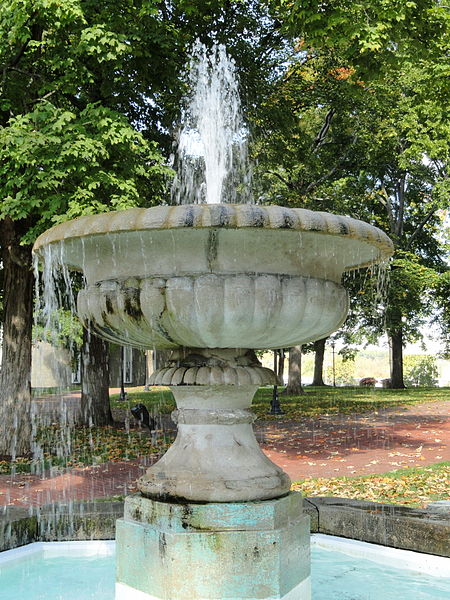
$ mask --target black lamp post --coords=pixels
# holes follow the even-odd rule
[[[280,405],[279,398],[278,390],[278,386],[276,383],[273,387],[273,392],[270,406],[271,408],[269,414],[274,415],[283,415],[284,413]],[[275,373],[277,378],[279,373],[277,357],[278,355],[278,351],[274,350],[274,369],[273,369]]]
[[[119,400],[123,402],[127,401],[127,393],[125,392],[124,385],[124,371],[125,351],[124,346],[121,346],[120,372],[120,393]]]
[[[333,387],[336,387],[335,368],[335,342],[334,339],[331,343],[332,351],[332,363],[333,381]]]

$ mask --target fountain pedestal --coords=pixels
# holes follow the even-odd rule
[[[125,517],[117,522],[117,571],[116,600],[270,600],[310,600],[309,559],[309,517],[303,514],[301,494],[293,492],[282,498],[255,502],[184,504],[158,501],[132,495],[125,500]]]
[[[221,366],[188,367],[181,358],[176,367],[167,367],[153,377],[166,377],[167,384],[186,375],[185,369],[196,368],[194,379],[203,381],[204,385],[170,386],[178,405],[172,416],[178,424],[177,438],[165,455],[138,480],[141,495],[126,498],[124,519],[117,523],[117,585],[116,600],[211,600],[215,599],[250,600],[309,600],[309,517],[303,514],[301,494],[289,492],[291,483],[288,476],[265,456],[257,443],[252,426],[255,417],[249,409],[258,386],[250,383],[252,377],[273,379],[273,373],[259,366],[233,367],[224,360],[225,350],[212,353],[221,357]],[[236,375],[233,368],[238,370],[242,385],[224,384],[225,373],[231,382]],[[204,363],[205,357],[196,359]]]
[[[178,433],[175,441],[162,458],[139,479],[138,487],[144,496],[178,502],[243,502],[276,498],[288,493],[291,485],[289,477],[262,453],[255,437],[252,426],[255,416],[249,409],[253,396],[257,389],[256,385],[207,385],[171,387],[178,408],[171,417],[178,423]]]
[[[252,426],[254,415],[249,409],[257,385],[248,383],[240,385],[223,384],[224,373],[231,366],[221,366],[205,367],[197,376],[210,385],[171,386],[178,407],[173,416],[178,425],[177,438],[165,455],[140,478],[137,485],[143,495],[126,498],[124,519],[117,523],[117,587],[116,600],[203,600],[222,599],[243,600],[270,599],[309,600],[309,517],[303,514],[301,494],[290,492],[290,478],[263,454],[255,438]],[[170,379],[187,365],[165,368],[159,375]],[[269,372],[262,375],[269,378],[274,376]],[[220,379],[223,385],[213,384]]]

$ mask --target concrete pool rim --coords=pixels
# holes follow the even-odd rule
[[[317,533],[345,538],[391,548],[450,558],[450,510],[426,509],[416,509],[403,506],[332,497],[312,497],[304,499],[304,511],[311,517],[311,533]],[[79,502],[72,501],[65,504],[51,504],[39,507],[29,507],[5,506],[0,513],[0,552],[35,542],[44,542],[78,540],[113,540],[115,536],[115,521],[123,516],[123,501],[101,501]]]

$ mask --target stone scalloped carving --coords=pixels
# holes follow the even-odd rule
[[[124,281],[105,281],[80,291],[78,297],[78,313],[82,319],[91,323],[98,334],[112,341],[143,347],[174,348],[178,346],[198,348],[271,348],[288,347],[326,336],[337,328],[344,321],[348,308],[348,297],[345,288],[331,281],[301,277],[266,275],[223,275],[207,274],[193,277],[151,278],[140,280],[135,278]],[[246,378],[245,374],[222,373],[212,370],[207,381],[221,383],[223,378]],[[159,379],[155,384],[169,385],[168,375],[163,381]],[[184,374],[172,371],[170,377],[183,378]],[[195,377],[205,377],[203,370]],[[192,371],[187,377],[193,378]]]
[[[149,385],[164,386],[201,385],[247,385],[252,384],[260,386],[263,385],[273,385],[277,383],[276,377],[270,369],[262,367],[213,367],[204,366],[200,367],[168,367],[160,369],[152,374],[149,379]]]

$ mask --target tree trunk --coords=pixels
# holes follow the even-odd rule
[[[305,393],[302,386],[301,372],[302,346],[296,346],[289,349],[289,362],[288,385],[285,391],[286,394],[291,395],[300,395]]]
[[[404,389],[405,387],[403,376],[403,335],[402,328],[400,327],[389,333],[389,341],[391,356],[391,376],[390,387],[396,389]]]
[[[277,371],[278,380],[281,386],[284,385],[284,374],[285,360],[285,356],[284,349],[280,349],[279,351],[278,349],[278,373]]]
[[[101,338],[95,335],[88,329],[83,329],[83,341],[81,353],[81,405],[82,421],[85,426],[96,426],[113,425],[113,420],[110,406],[109,393],[109,348],[108,343]]]
[[[0,405],[1,409],[0,430],[0,455],[15,457],[29,453],[31,448],[31,360],[32,338],[33,276],[31,256],[31,246],[20,246],[20,240],[22,233],[20,223],[5,219],[0,222],[0,236],[1,256],[3,267],[3,327],[2,360],[0,374]]]
[[[324,338],[314,342],[315,359],[314,366],[314,374],[313,379],[312,386],[325,386],[323,378],[323,374],[324,358],[326,338]]]

